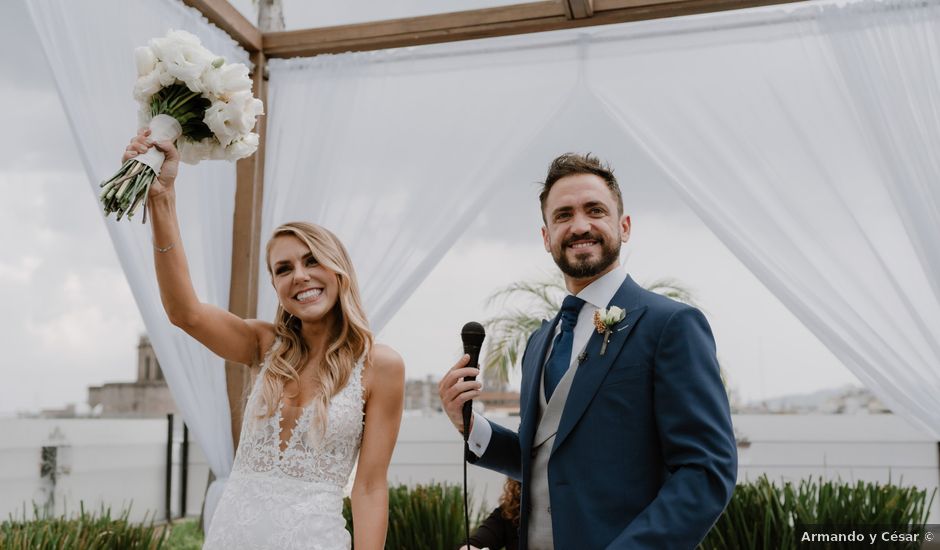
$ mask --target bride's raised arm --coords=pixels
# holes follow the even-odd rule
[[[166,156],[159,175],[150,188],[147,202],[153,233],[154,263],[162,303],[171,323],[180,328],[224,359],[250,365],[260,357],[273,338],[273,325],[262,321],[243,319],[221,308],[200,301],[193,287],[179,227],[175,204],[176,198],[174,185],[179,165],[179,154],[171,141],[151,143],[148,138],[150,130],[142,130],[130,143],[124,153],[123,161],[145,152],[153,145]]]

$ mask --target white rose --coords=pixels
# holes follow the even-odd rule
[[[255,133],[249,133],[244,137],[231,143],[225,150],[227,160],[234,161],[244,158],[252,154],[257,150],[259,143],[259,136]]]
[[[226,160],[226,152],[225,147],[221,146],[218,142],[214,142],[210,152],[210,159],[215,160]]]
[[[135,83],[133,94],[134,98],[141,102],[148,103],[151,96],[166,86],[175,82],[174,78],[166,72],[165,68],[162,63],[156,62],[152,71],[147,74],[139,77]]]
[[[139,47],[135,49],[135,59],[137,70],[138,77],[146,76],[155,70],[157,65],[157,59],[150,47]]]
[[[213,133],[218,141],[223,147],[228,145],[241,134],[234,129],[232,117],[237,116],[237,112],[231,109],[228,104],[222,101],[214,101],[206,111],[203,121]]]
[[[160,65],[164,69],[159,72],[160,76],[160,85],[164,87],[171,86],[176,83],[176,77],[171,74],[166,70],[166,66],[161,63]]]
[[[202,75],[212,64],[216,58],[212,53],[202,46],[198,38],[191,34],[184,31],[170,31],[166,37],[151,40],[151,47],[155,54],[166,67],[167,72],[177,79],[184,82],[192,91],[201,91],[203,87],[200,79]]]
[[[262,101],[252,96],[250,92],[244,92],[249,98],[247,102],[242,107],[239,129],[246,133],[250,132],[255,128],[257,117],[264,113],[264,109]]]
[[[257,116],[263,113],[263,105],[261,101],[252,97],[250,92],[237,92],[228,102],[222,101],[215,101],[206,112],[204,122],[216,136],[223,147],[228,145],[236,139],[249,133],[254,128]]]
[[[225,64],[218,68],[210,68],[203,76],[203,83],[206,91],[222,98],[229,98],[231,94],[238,92],[250,90],[252,82],[249,77],[248,69],[244,64],[238,63],[233,64]]]
[[[195,141],[187,139],[181,140],[178,147],[182,161],[188,164],[196,164],[200,161],[209,159],[212,154],[212,150],[217,141],[211,138],[207,138],[200,141]]]
[[[233,129],[240,135],[247,134],[254,128],[257,116],[263,113],[263,105],[261,101],[253,97],[250,91],[243,91],[232,94],[226,104],[226,109]]]
[[[625,314],[624,310],[616,306],[611,306],[608,310],[604,320],[605,324],[609,326],[614,324],[620,321],[624,318]]]

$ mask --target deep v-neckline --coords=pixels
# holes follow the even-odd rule
[[[307,400],[303,406],[287,405],[282,399],[269,419],[270,425],[274,432],[271,438],[278,440],[275,446],[278,456],[277,461],[282,462],[286,456],[299,442],[298,438],[302,437],[303,433],[298,434],[298,427],[303,432],[310,429],[310,416],[316,397]],[[346,384],[328,402],[324,413],[329,419],[333,405],[333,401],[348,389],[351,383],[352,377],[358,377],[357,385],[362,388],[362,358],[355,365]],[[254,385],[259,387],[267,369],[269,368],[270,354],[274,347],[274,345],[265,355],[263,366]],[[283,410],[288,407],[301,410],[292,420],[284,417]]]
[[[295,444],[294,440],[297,430],[308,411],[312,405],[314,400],[312,399],[302,406],[285,405],[283,401],[279,404],[275,417],[275,422],[277,429],[279,454],[283,455]],[[298,409],[301,411],[292,419],[292,426],[286,426],[285,423],[291,423],[290,419],[285,418],[283,411],[285,408]],[[287,438],[283,436],[287,430]]]
[[[277,407],[275,423],[277,432],[279,454],[283,456],[295,444],[294,437],[298,427],[308,414],[309,409],[313,406],[316,397],[312,397],[306,401],[303,405],[288,405],[282,399]],[[284,425],[290,423],[290,419],[285,419],[282,411],[286,408],[300,410],[293,419],[292,425]],[[326,413],[329,414],[329,403]],[[287,438],[283,437],[287,431]]]

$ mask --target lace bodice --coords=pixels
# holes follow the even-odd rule
[[[262,393],[263,378],[270,361],[268,356],[252,387],[246,407],[240,441],[232,471],[211,523],[203,550],[350,550],[351,538],[342,515],[343,491],[358,455],[363,429],[363,411],[362,360],[354,367],[346,384],[330,401],[325,434],[319,432],[312,403],[302,407],[279,407],[272,416],[264,416]]]
[[[270,362],[267,358],[253,385],[246,407],[240,441],[232,472],[275,475],[310,482],[326,482],[341,488],[345,486],[358,455],[363,427],[363,411],[362,360],[358,363],[350,374],[347,384],[332,398],[328,410],[328,420],[325,434],[321,434],[314,417],[315,410],[312,402],[303,407],[285,407],[301,410],[296,415],[286,415],[283,401],[274,414],[266,417],[260,416],[265,412],[261,392],[264,374]],[[286,417],[297,417],[293,427]],[[286,445],[282,444],[282,427],[285,435]]]

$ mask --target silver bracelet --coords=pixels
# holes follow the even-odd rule
[[[153,247],[155,251],[161,253],[165,253],[169,251],[174,248],[176,243],[174,242],[163,248],[159,247],[154,243],[153,242]]]

